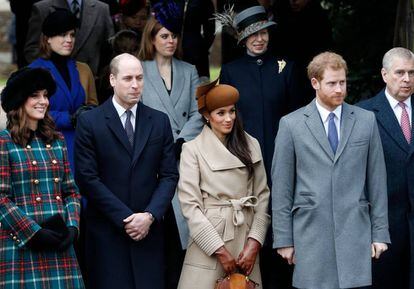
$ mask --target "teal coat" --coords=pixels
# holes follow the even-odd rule
[[[8,289],[37,288],[59,289],[64,288],[84,288],[82,279],[73,246],[62,252],[34,252],[25,245],[41,228],[39,224],[51,216],[58,214],[62,216],[68,226],[79,227],[80,195],[70,172],[66,146],[62,138],[50,144],[45,143],[35,135],[26,147],[13,143],[9,131],[5,130],[0,133],[0,288]]]

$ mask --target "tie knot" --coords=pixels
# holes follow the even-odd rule
[[[127,118],[130,118],[132,114],[132,111],[130,110],[126,110],[125,112],[127,116]]]
[[[404,102],[399,102],[398,105],[403,109],[405,109],[406,105]]]
[[[329,117],[330,121],[331,120],[335,118],[335,114],[332,112],[331,112],[328,117]]]

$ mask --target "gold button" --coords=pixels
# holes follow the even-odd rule
[[[40,180],[37,179],[33,180],[33,183],[37,185],[38,183],[39,185],[39,181]]]
[[[14,235],[12,239],[15,241],[17,240],[17,237],[15,236]]]
[[[46,144],[46,148],[51,148],[51,145],[50,144]]]
[[[54,182],[57,183],[61,180],[60,179],[56,177],[55,179],[54,177]]]
[[[57,161],[56,160],[52,160],[52,164],[57,164]]]
[[[12,237],[14,236],[13,233],[8,234]]]
[[[26,146],[27,149],[31,149],[31,146],[29,145]]]
[[[35,165],[33,166],[37,165],[37,161],[35,160],[33,160],[32,163],[32,165]]]
[[[56,200],[59,201],[61,200],[61,197],[60,196],[56,196]]]
[[[20,240],[18,239],[17,238],[16,243],[20,243]]]
[[[41,197],[36,197],[35,201],[36,200],[38,202],[40,202],[42,200]]]

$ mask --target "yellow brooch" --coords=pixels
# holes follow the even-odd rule
[[[279,68],[278,73],[280,74],[282,72],[286,65],[286,61],[282,60],[278,61],[278,66]]]

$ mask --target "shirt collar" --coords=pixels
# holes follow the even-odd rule
[[[319,103],[317,99],[316,99],[315,103],[321,118],[324,123],[328,120],[329,116],[330,113],[332,112],[328,110],[321,105]],[[340,122],[341,119],[342,107],[342,105],[339,105],[339,106],[335,108],[336,109],[332,111]]]
[[[385,94],[387,99],[391,106],[393,110],[394,109],[399,106],[399,101],[392,96],[391,95],[388,91],[389,90],[385,89]],[[403,101],[407,107],[411,110],[411,96],[409,97]]]
[[[113,96],[112,98],[112,102],[117,112],[119,117],[121,117],[126,111],[126,109],[119,104],[117,102]],[[130,109],[132,113],[133,118],[134,117],[136,117],[136,113],[138,104],[136,104]]]

